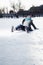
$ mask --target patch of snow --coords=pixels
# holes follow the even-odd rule
[[[29,33],[22,31],[17,31],[11,32],[11,28],[12,26],[16,27],[17,25],[21,24],[21,23],[23,19],[24,18],[17,18],[19,19],[15,18],[10,19],[12,18],[6,18],[0,19],[0,65],[43,65],[43,17],[34,17],[36,18],[32,18],[34,23],[36,26],[37,28],[38,26],[39,30],[34,30],[33,28],[34,31]]]

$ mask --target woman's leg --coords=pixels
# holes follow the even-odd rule
[[[21,29],[21,25],[19,25],[14,29],[19,30]]]
[[[37,29],[32,20],[31,21],[29,24],[30,29],[31,28],[31,24],[34,28],[35,29]]]
[[[25,31],[25,26],[21,25],[20,25],[16,27],[16,30],[21,30]]]

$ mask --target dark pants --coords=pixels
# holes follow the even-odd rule
[[[29,29],[31,29],[31,24],[35,30],[36,29],[37,29],[32,20],[31,21],[29,24]]]
[[[37,29],[35,25],[34,26],[32,19],[30,23],[29,22],[29,27],[26,27],[22,25],[21,24],[16,27],[16,30],[21,30],[25,31],[25,27],[28,33],[28,31],[33,31],[31,27],[31,25],[35,28],[33,29]]]
[[[31,24],[35,30],[36,29],[37,29],[32,20],[31,21],[29,24],[29,27],[25,27],[27,31],[27,32],[32,31],[33,31],[31,27]]]
[[[16,28],[16,30],[21,30],[25,31],[25,26],[24,26],[20,24],[20,26],[19,24]]]

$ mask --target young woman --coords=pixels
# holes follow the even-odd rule
[[[33,31],[31,27],[31,25],[35,28],[33,29],[37,29],[35,25],[34,25],[32,20],[31,17],[32,16],[27,16],[24,20],[23,18],[22,24],[18,25],[15,29],[17,30],[21,30],[29,32],[29,31]]]

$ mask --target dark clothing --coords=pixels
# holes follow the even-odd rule
[[[25,21],[25,19],[23,19],[22,24],[23,25]]]
[[[29,28],[31,28],[31,24],[35,30],[36,29],[37,29],[32,20],[31,21],[29,24]]]
[[[24,26],[20,24],[20,26],[19,24],[16,28],[16,30],[21,30],[25,31],[25,26]]]
[[[27,30],[27,32],[32,31],[33,31],[31,27],[31,24],[35,30],[36,29],[37,29],[35,25],[34,26],[32,19],[31,22],[30,21],[28,28],[27,26],[23,26],[23,25],[25,21],[25,19],[23,19],[22,24],[21,26],[21,24],[16,27],[15,29],[18,30],[23,30],[23,31]]]

